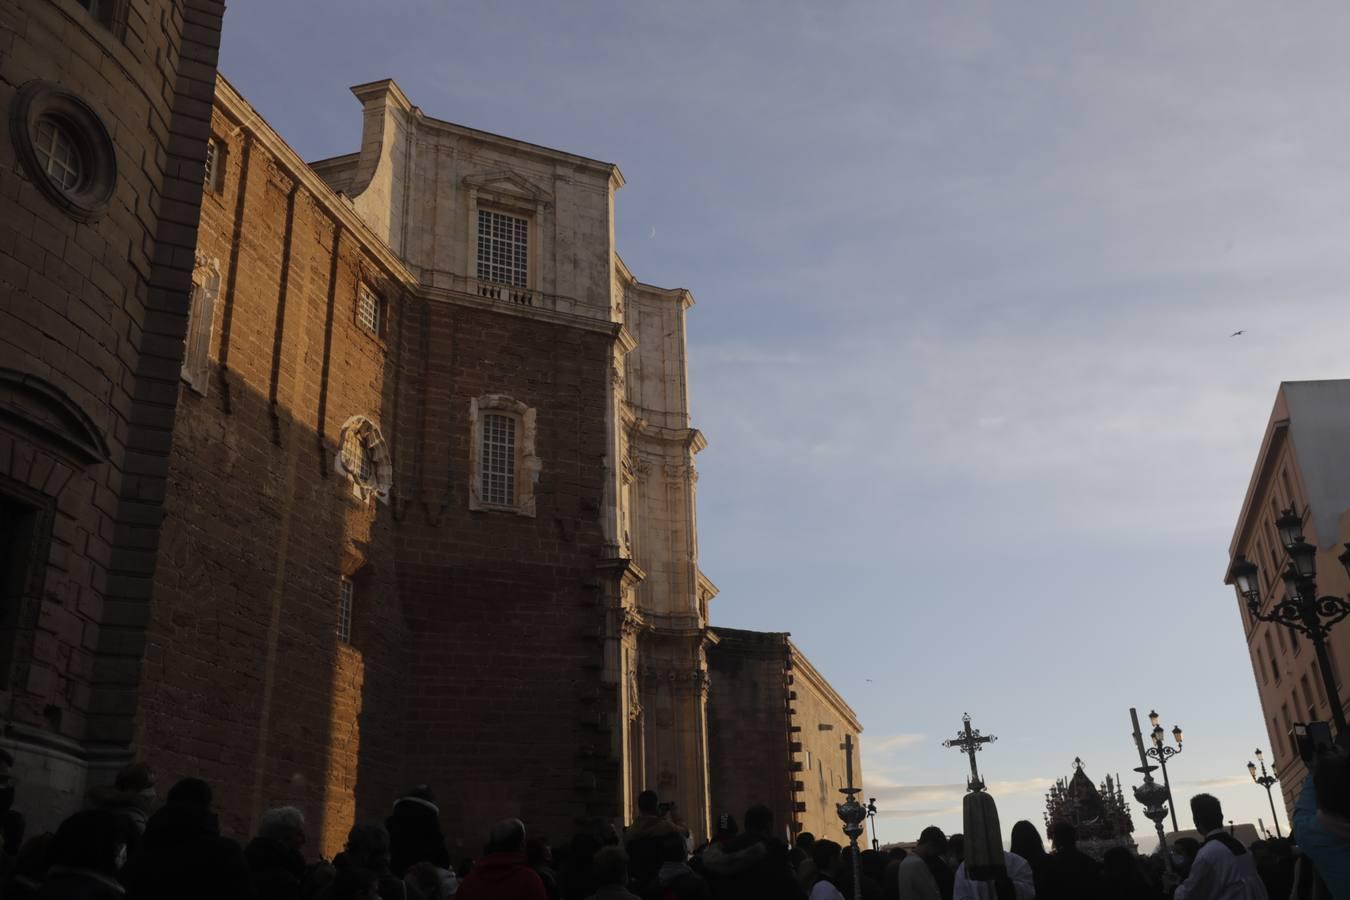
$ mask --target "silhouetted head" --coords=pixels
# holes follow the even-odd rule
[[[1072,850],[1076,848],[1077,832],[1073,825],[1065,821],[1058,821],[1053,823],[1050,830],[1053,843],[1057,850]]]
[[[259,819],[258,836],[265,839],[275,841],[298,850],[304,845],[306,838],[304,815],[298,808],[291,806],[268,809]]]
[[[891,847],[888,852],[890,859],[897,861],[902,861],[909,854],[903,847]]]
[[[1350,755],[1338,748],[1332,751],[1320,754],[1316,760],[1313,774],[1317,808],[1322,812],[1350,818]]]
[[[928,826],[922,830],[914,852],[925,858],[941,855],[949,846],[949,841],[940,828],[936,826]]]
[[[771,836],[773,825],[773,813],[768,806],[760,804],[751,807],[745,812],[744,822],[746,832],[762,836]]]
[[[948,836],[947,843],[946,856],[958,863],[964,861],[964,838],[963,834],[958,833]]]
[[[820,839],[813,842],[811,849],[811,857],[821,875],[831,874],[839,863],[841,852],[841,845],[829,839]]]
[[[189,777],[178,781],[169,791],[166,798],[166,805],[173,807],[206,811],[210,810],[213,800],[213,794],[210,785],[205,781],[199,778]]]
[[[655,791],[645,790],[638,795],[637,801],[638,809],[640,814],[654,815],[658,814],[659,802],[659,796]]]
[[[1173,850],[1181,856],[1185,864],[1189,865],[1197,856],[1201,847],[1201,843],[1194,838],[1182,837],[1174,840],[1173,845]]]
[[[1016,854],[1028,860],[1032,860],[1046,855],[1042,838],[1034,824],[1026,820],[1015,822],[1011,832],[1010,849],[1012,853]]]
[[[730,813],[723,813],[717,818],[715,838],[724,840],[735,837],[739,832],[739,828],[735,819]],[[799,842],[798,847],[802,847]]]
[[[1141,875],[1138,868],[1135,855],[1123,847],[1113,847],[1106,852],[1103,858],[1103,868],[1109,884],[1116,885],[1127,885],[1135,883],[1141,880]]]
[[[526,831],[524,823],[518,819],[512,818],[497,823],[491,830],[487,847],[487,853],[520,853],[524,851],[526,840]]]
[[[1203,835],[1223,826],[1223,815],[1220,801],[1210,794],[1202,793],[1192,797],[1190,802],[1193,820],[1197,829]]]
[[[347,857],[356,868],[382,873],[390,866],[391,846],[389,831],[381,824],[358,824],[350,829],[345,850]]]
[[[605,847],[596,853],[592,865],[592,869],[596,882],[601,886],[614,885],[627,886],[628,877],[628,858],[625,852],[619,847]]]
[[[806,831],[802,831],[797,836],[795,842],[795,846],[809,854],[813,845],[817,839],[813,833]]]

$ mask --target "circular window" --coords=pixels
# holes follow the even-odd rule
[[[11,109],[11,135],[24,169],[35,186],[71,216],[81,221],[91,221],[100,216],[106,208],[116,182],[116,155],[108,131],[92,108],[76,95],[49,82],[31,80],[21,88]]]

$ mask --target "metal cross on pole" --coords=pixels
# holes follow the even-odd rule
[[[973,792],[985,790],[985,784],[978,774],[975,758],[975,753],[981,750],[983,744],[994,742],[998,739],[993,735],[982,735],[980,731],[971,729],[971,716],[967,713],[963,715],[963,731],[958,732],[956,739],[944,741],[943,745],[949,748],[956,747],[969,756],[971,771],[971,776],[968,782],[968,789]]]

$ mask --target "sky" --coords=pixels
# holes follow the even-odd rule
[[[979,755],[1006,828],[1022,817],[1041,825],[1045,789],[1080,756],[1095,781],[1112,772],[1137,785],[1129,708],[1185,728],[1186,748],[1169,766],[1178,798],[1204,790],[1219,796],[1230,819],[1271,824],[1265,795],[1244,769],[1254,747],[1269,748],[1233,591],[1222,583],[1230,537],[1280,380],[1347,377],[1350,272],[1349,6],[1331,2],[883,2],[494,2],[233,0],[227,14],[220,69],[305,159],[356,151],[360,111],[347,86],[391,76],[427,115],[617,163],[628,181],[616,198],[618,252],[643,282],[693,291],[689,325],[691,403],[710,446],[698,457],[701,566],[720,589],[713,624],[787,632],[860,715],[866,792],[877,799],[881,840],[911,840],[928,823],[958,832],[966,760],[940,743],[957,732],[964,712],[998,740]],[[1151,829],[1132,801],[1139,836]]]

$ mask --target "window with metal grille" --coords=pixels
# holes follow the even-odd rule
[[[33,146],[45,173],[62,191],[72,191],[79,185],[83,171],[83,163],[78,146],[71,134],[56,120],[49,116],[42,116],[37,120],[35,138]]]
[[[349,644],[351,641],[352,613],[354,594],[354,583],[349,577],[341,576],[340,583],[338,617],[336,631],[339,641]]]
[[[204,186],[208,191],[219,192],[223,185],[223,168],[225,151],[221,142],[213,138],[207,141],[204,163]]]
[[[368,287],[362,284],[358,297],[357,314],[358,323],[376,335],[380,334],[382,303],[381,298]]]
[[[368,484],[373,478],[374,474],[373,467],[366,441],[364,432],[358,428],[348,429],[341,451],[342,467],[356,479],[360,484]]]
[[[488,210],[479,209],[478,214],[477,276],[481,280],[523,288],[527,287],[528,233],[528,220]]]
[[[482,433],[481,478],[480,488],[482,501],[489,504],[510,505],[515,504],[516,432],[516,420],[511,416],[499,414],[488,414],[483,417]]]

